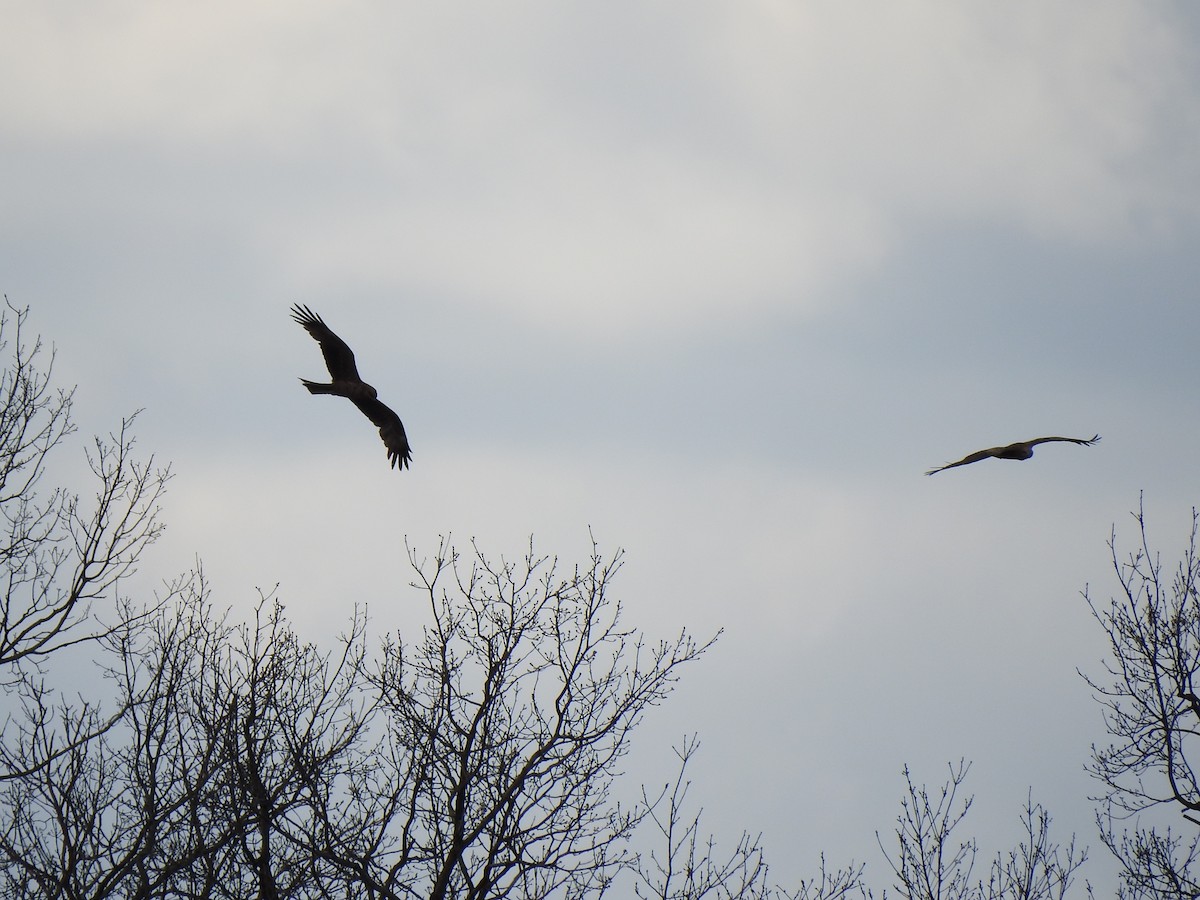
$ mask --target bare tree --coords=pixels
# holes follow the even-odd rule
[[[142,463],[133,457],[132,415],[106,440],[97,438],[87,458],[98,485],[94,503],[86,504],[61,487],[39,492],[49,456],[75,429],[71,419],[72,392],[52,389],[53,350],[41,369],[42,341],[37,337],[30,343],[24,334],[28,310],[9,306],[0,317],[0,349],[11,345],[11,361],[0,374],[0,576],[0,665],[36,664],[58,649],[102,635],[108,628],[92,617],[91,602],[103,596],[119,579],[131,573],[142,550],[160,535],[159,500],[169,477],[168,469],[155,469],[152,458]]]
[[[700,828],[702,809],[689,819],[685,816],[685,806],[691,783],[686,777],[686,767],[700,746],[695,735],[684,739],[675,752],[681,762],[676,777],[652,799],[643,787],[643,803],[647,811],[648,825],[663,842],[662,852],[652,848],[638,861],[635,892],[638,897],[660,900],[698,900],[709,897],[725,900],[729,898],[764,899],[771,895],[760,837],[753,837],[744,831],[727,855],[718,857],[714,836],[704,836]]]
[[[959,842],[952,836],[972,806],[972,798],[960,799],[958,795],[970,766],[962,761],[950,767],[950,775],[934,798],[924,786],[917,788],[907,767],[904,771],[907,789],[895,832],[898,844],[893,856],[880,844],[896,879],[892,888],[907,900],[1063,900],[1087,852],[1076,849],[1073,839],[1065,848],[1050,840],[1050,818],[1045,809],[1028,799],[1022,817],[1023,837],[1015,850],[997,854],[992,861],[986,883],[973,877],[978,848],[973,838]]]
[[[822,855],[818,877],[802,882],[794,892],[770,883],[761,838],[743,831],[730,850],[719,853],[715,836],[704,834],[701,828],[702,808],[689,818],[685,810],[691,783],[686,777],[687,766],[699,748],[699,740],[694,735],[686,738],[675,750],[680,762],[676,777],[652,798],[643,787],[643,801],[648,821],[643,827],[651,830],[650,839],[661,843],[661,851],[652,847],[636,859],[634,892],[645,900],[835,900],[862,890],[862,866],[851,866],[835,871],[827,870]]]
[[[961,761],[956,768],[952,766],[949,779],[942,787],[936,801],[932,801],[926,788],[914,786],[908,766],[903,770],[908,794],[901,801],[902,812],[897,821],[896,835],[899,847],[894,858],[890,855],[877,835],[882,850],[897,879],[893,889],[909,900],[956,900],[978,896],[973,891],[972,876],[977,850],[974,840],[967,840],[955,846],[950,837],[970,809],[972,798],[958,802],[957,793],[970,767]]]
[[[594,554],[589,565],[561,573],[553,560],[528,554],[518,563],[493,564],[477,549],[468,565],[445,543],[431,565],[412,560],[433,617],[417,643],[389,638],[373,660],[365,652],[365,618],[356,614],[336,654],[300,642],[276,606],[261,606],[254,625],[233,627],[214,614],[200,573],[174,584],[169,600],[144,624],[131,615],[101,641],[118,718],[106,728],[100,707],[90,702],[68,704],[32,689],[0,757],[10,768],[25,759],[24,774],[0,786],[0,894],[69,898],[134,897],[598,897],[635,861],[627,843],[649,810],[636,802],[621,804],[614,779],[640,717],[669,694],[681,667],[709,647],[685,634],[653,644],[620,623],[621,607],[608,590],[621,558]]]
[[[684,664],[698,658],[713,641],[697,642],[684,631],[673,639],[652,644],[621,622],[622,607],[609,590],[622,553],[606,558],[594,549],[589,564],[562,572],[556,560],[529,552],[519,562],[489,560],[477,547],[466,561],[444,540],[431,561],[408,551],[418,587],[427,597],[432,620],[419,641],[388,640],[371,675],[387,730],[368,784],[340,814],[360,822],[353,832],[324,841],[332,857],[356,861],[358,877],[379,897],[465,898],[599,896],[631,858],[625,844],[646,810],[621,805],[613,784],[633,731],[647,711],[668,696]]]
[[[94,707],[31,703],[17,730],[22,738],[3,752],[31,760],[26,778],[10,779],[0,794],[0,895],[26,890],[45,898],[168,897],[261,898],[317,896],[346,881],[341,872],[314,853],[309,841],[314,798],[347,773],[344,764],[361,735],[369,702],[359,696],[365,618],[356,614],[335,655],[300,642],[283,618],[280,606],[262,601],[253,625],[232,626],[213,612],[201,574],[179,582],[171,606],[159,610],[147,627],[126,627],[104,641],[112,654],[108,671],[122,715],[114,726],[97,730]],[[88,741],[74,737],[96,731]]]
[[[1163,822],[1162,812],[1176,809],[1191,826],[1200,826],[1200,787],[1195,766],[1200,762],[1200,700],[1195,682],[1200,670],[1200,557],[1198,546],[1200,519],[1194,509],[1189,542],[1175,570],[1166,572],[1159,556],[1150,547],[1142,505],[1136,514],[1139,546],[1125,558],[1118,552],[1115,527],[1110,542],[1112,565],[1122,590],[1105,604],[1097,601],[1085,590],[1085,600],[1107,636],[1111,653],[1103,680],[1083,674],[1102,706],[1112,743],[1094,747],[1090,770],[1104,787],[1098,817],[1103,840],[1122,865],[1122,894],[1131,897],[1195,897],[1200,891],[1195,865],[1200,853],[1200,834],[1188,826],[1182,835]]]

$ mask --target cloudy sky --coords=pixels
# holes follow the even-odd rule
[[[1200,15],[1186,2],[841,3],[776,1],[440,4],[352,2],[4,2],[0,52],[0,287],[57,349],[60,383],[75,384],[82,433],[107,432],[138,407],[140,447],[174,466],[165,537],[144,560],[144,589],[202,559],[222,604],[244,611],[275,584],[301,632],[322,640],[361,602],[387,627],[420,628],[425,612],[408,583],[403,541],[430,550],[444,533],[506,555],[534,544],[568,562],[587,556],[590,528],[603,549],[628,551],[618,585],[630,622],[654,635],[726,633],[644,728],[631,768],[666,779],[672,740],[699,732],[694,791],[719,837],[761,831],[777,876],[794,882],[826,851],[832,863],[864,859],[884,883],[874,832],[891,829],[908,763],[918,781],[941,782],[948,760],[973,759],[971,830],[987,849],[1015,840],[1027,790],[1100,858],[1083,764],[1103,725],[1076,668],[1097,672],[1103,645],[1079,592],[1112,593],[1108,536],[1129,547],[1139,492],[1166,560],[1179,551],[1197,501],[1200,153]],[[373,428],[346,402],[307,396],[296,379],[324,374],[316,345],[287,316],[292,302],[310,304],[357,352],[360,371],[402,415],[414,448],[411,472],[392,472]],[[1096,434],[1099,446],[1046,445],[1027,463],[991,461],[925,478],[923,471],[979,448],[1047,434]]]

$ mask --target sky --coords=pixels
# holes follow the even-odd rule
[[[628,768],[651,783],[671,777],[671,743],[698,732],[693,794],[719,840],[760,832],[775,875],[786,884],[813,873],[822,850],[832,865],[863,860],[873,885],[888,883],[875,836],[892,831],[908,765],[916,781],[939,785],[951,760],[970,759],[974,808],[963,826],[987,854],[1015,843],[1027,794],[1050,809],[1057,837],[1091,845],[1093,885],[1106,878],[1084,766],[1104,724],[1078,669],[1098,675],[1105,646],[1080,592],[1106,599],[1116,588],[1107,542],[1132,551],[1139,496],[1164,560],[1178,558],[1200,493],[1196,460],[1200,257],[1200,14],[1187,2],[708,2],[426,4],[316,1],[201,4],[0,0],[0,288],[55,349],[58,383],[74,385],[80,434],[107,433],[138,408],[138,448],[173,467],[163,539],[145,556],[136,588],[145,592],[202,560],[218,604],[246,614],[274,586],[301,634],[322,641],[366,603],[378,626],[416,635],[428,615],[410,584],[404,544],[432,552],[442,535],[510,557],[533,545],[568,564],[623,547],[627,561],[616,583],[630,623],[652,636],[724,634],[638,732]],[[360,373],[403,418],[414,451],[411,471],[390,471],[375,430],[345,401],[308,395],[296,380],[324,375],[318,348],[287,314],[292,303],[308,304],[356,351]],[[925,478],[925,470],[981,448],[1046,435],[1098,434],[1098,446],[1045,445],[1027,462],[988,461]]]

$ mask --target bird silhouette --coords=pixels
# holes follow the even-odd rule
[[[319,344],[332,379],[331,383],[319,383],[300,378],[303,384],[311,394],[330,394],[347,398],[376,426],[386,448],[391,467],[403,469],[410,464],[411,452],[402,422],[395,412],[378,399],[375,388],[363,381],[357,371],[354,354],[350,347],[325,325],[322,319],[306,306],[295,304],[291,310],[292,316]]]
[[[977,451],[956,462],[950,463],[927,471],[925,475],[932,475],[943,470],[976,462],[989,458],[1020,460],[1025,460],[1033,457],[1033,446],[1048,442],[1068,442],[1090,447],[1100,440],[1100,435],[1096,434],[1090,439],[1081,439],[1065,437],[1050,436]]]

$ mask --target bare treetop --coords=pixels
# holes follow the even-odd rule
[[[169,469],[155,469],[153,457],[141,463],[133,457],[132,414],[109,439],[96,438],[86,458],[99,485],[92,507],[60,487],[41,494],[38,489],[48,456],[75,429],[71,419],[72,391],[52,389],[53,352],[42,366],[40,337],[28,344],[22,334],[28,311],[8,305],[9,313],[0,314],[0,350],[11,345],[11,359],[0,374],[0,583],[0,665],[35,665],[61,647],[98,637],[110,630],[91,618],[90,603],[104,595],[117,580],[131,573],[142,550],[162,533],[158,503],[170,476]]]

